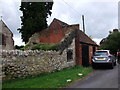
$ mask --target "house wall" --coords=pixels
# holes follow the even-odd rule
[[[14,49],[14,45],[13,34],[12,33],[4,23],[2,23],[2,32],[1,32],[4,36],[5,37],[1,37],[5,39],[5,45],[0,45],[1,49],[5,49],[10,50]]]
[[[80,42],[80,37],[78,33],[79,31],[79,29],[76,30],[75,45],[75,48],[76,52],[75,50],[76,54],[76,65],[79,65],[77,66],[81,65],[82,67],[82,44]]]
[[[66,29],[63,28],[62,25],[60,25],[57,21],[53,21],[55,22],[52,22],[48,28],[44,30],[39,33],[35,33],[34,36],[33,34],[31,38],[30,38],[28,43],[34,43],[32,42],[39,43],[44,43],[49,44],[56,43],[60,42],[65,35]]]
[[[75,44],[75,48],[76,60],[76,65],[83,65],[79,62],[81,61],[80,58],[80,49],[79,38],[76,30]]]
[[[47,44],[56,43],[60,42],[65,35],[66,29],[61,26],[63,25],[59,25],[61,24],[56,21],[55,21],[53,22],[52,22],[48,29],[44,30],[41,34],[39,38],[39,42],[46,43]]]
[[[59,43],[66,35],[67,34],[72,30],[78,29],[79,27],[79,25],[78,24],[72,25],[67,25],[57,20],[53,20],[53,21],[48,28],[40,32],[36,33],[33,35],[32,36],[29,40],[28,44],[29,43],[34,43],[32,42],[37,43],[44,43],[48,44]]]
[[[79,65],[77,66],[82,65],[82,46],[83,45],[80,44],[76,45],[75,49],[76,47],[76,65]]]
[[[83,51],[82,50],[82,45],[85,45],[81,43],[80,44],[81,35],[79,34],[79,30],[80,29],[76,30],[75,44],[75,48],[76,52],[75,50],[76,56],[76,65],[79,65],[77,66],[81,65],[82,67],[82,52],[85,52]],[[96,51],[97,50],[97,46],[94,46],[88,44],[84,44],[89,46],[89,51],[88,49],[89,53],[89,64],[93,64],[92,63],[93,49],[93,47],[95,47]]]
[[[77,66],[81,65],[82,67],[82,52],[85,52],[83,51],[82,50],[82,44],[76,42],[76,46],[75,44],[76,48],[76,52],[75,50],[76,56],[76,65],[79,65]],[[92,64],[92,60],[93,52],[93,46],[89,45],[89,64]],[[96,47],[96,49],[97,49],[97,48]]]
[[[39,38],[39,42],[45,43],[48,44],[56,43],[60,42],[60,41],[65,35],[64,31],[62,29],[54,30],[53,29],[51,30],[50,31],[45,33],[46,32],[42,33],[42,34]]]
[[[92,60],[93,52],[93,46],[89,46],[89,64],[92,64]]]
[[[72,41],[71,45],[65,50],[71,49],[72,51],[73,49],[73,58],[74,64],[76,64],[76,60],[75,47],[75,37]]]

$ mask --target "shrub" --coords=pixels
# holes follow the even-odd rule
[[[31,44],[27,44],[21,49],[25,50],[29,49],[33,46]]]
[[[32,50],[57,50],[57,48],[58,44],[46,44],[40,43],[42,44],[37,44],[31,47]]]

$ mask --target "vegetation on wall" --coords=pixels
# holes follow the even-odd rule
[[[57,50],[57,48],[58,44],[42,44],[44,43],[40,44],[33,45],[31,49],[34,50]]]
[[[34,50],[46,50],[44,51],[51,50],[57,50],[59,44],[58,43],[56,44],[48,44],[41,43],[33,45],[28,44],[22,48],[25,50],[29,49]]]
[[[46,20],[49,14],[50,16],[52,12],[50,11],[52,8],[53,2],[21,2],[20,10],[22,11],[23,15],[22,17],[21,15],[21,22],[22,20],[21,26],[22,27],[17,30],[21,33],[22,40],[26,43],[27,43],[30,37],[36,32],[38,32],[46,28],[47,28],[47,20]]]
[[[26,44],[23,48],[25,50],[46,50],[44,51],[49,50],[53,50],[60,51],[60,54],[62,54],[62,52],[72,44],[73,38],[75,38],[75,30],[71,31],[68,35],[68,36],[65,37],[61,42],[53,44],[48,44],[42,43],[34,44],[30,43]]]

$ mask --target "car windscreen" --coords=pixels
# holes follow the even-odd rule
[[[98,51],[93,54],[96,56],[107,56],[108,55],[106,51]]]

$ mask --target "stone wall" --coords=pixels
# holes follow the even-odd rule
[[[73,60],[70,60],[68,63],[67,56],[67,50],[66,48],[60,56],[59,52],[55,51],[44,51],[40,50],[42,51],[34,50],[36,51],[29,50],[25,51],[13,50],[1,50],[0,53],[0,57],[2,57],[2,74],[3,80],[13,79],[17,78],[21,78],[21,77],[23,78],[28,76],[31,75],[42,73],[49,72],[47,73],[53,72],[57,70],[60,70],[64,68],[71,67],[75,66],[75,56],[74,51],[75,53],[75,48],[72,48],[73,46],[74,44],[75,46],[74,39],[73,42],[71,46],[70,47],[70,48],[74,49],[73,52]]]

